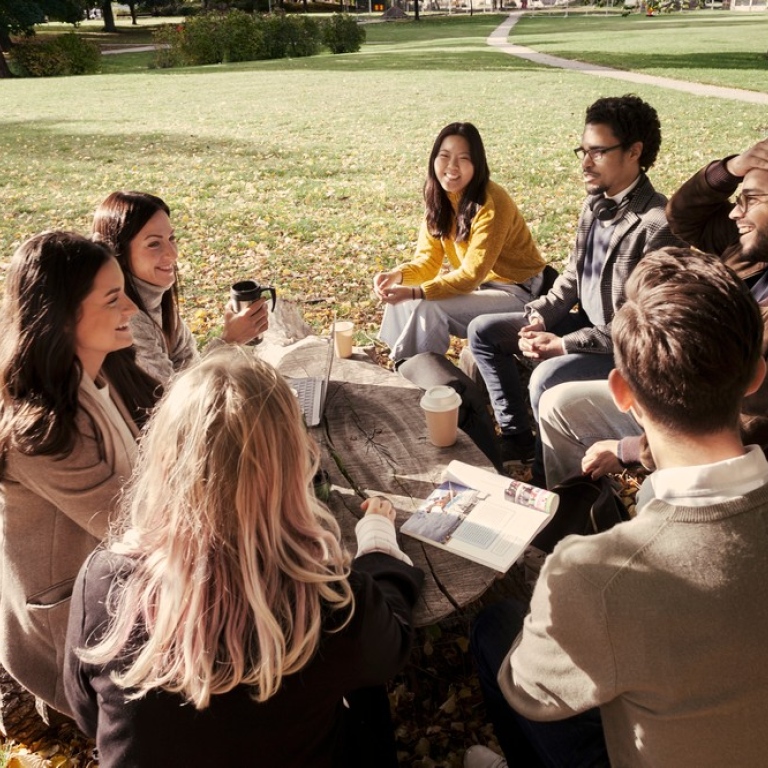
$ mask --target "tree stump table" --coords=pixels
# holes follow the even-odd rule
[[[340,524],[345,545],[355,552],[354,526],[361,516],[360,503],[369,496],[380,495],[389,499],[397,509],[397,529],[441,481],[443,471],[450,461],[456,459],[492,470],[487,458],[461,430],[456,444],[449,448],[435,448],[428,440],[425,419],[419,405],[421,390],[403,378],[373,363],[366,355],[359,353],[348,359],[334,358],[324,417],[320,425],[310,431],[322,447],[322,467],[331,475],[332,489],[328,504]],[[400,542],[403,549],[425,573],[425,586],[415,612],[415,623],[420,626],[432,624],[480,597],[498,576],[497,572],[404,535]],[[322,376],[328,341],[309,338],[288,347],[277,349],[260,348],[258,355],[273,363],[285,376]]]

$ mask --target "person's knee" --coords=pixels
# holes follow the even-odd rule
[[[467,329],[467,338],[470,349],[474,352],[478,350],[487,348],[489,336],[487,330],[488,320],[488,316],[479,316],[471,320]]]
[[[545,360],[535,367],[531,374],[529,381],[529,395],[532,410],[537,421],[539,412],[541,398],[546,391],[553,387],[558,383],[554,374],[556,369],[555,360]]]
[[[517,313],[504,313],[500,314],[479,315],[468,324],[467,335],[469,346],[473,353],[486,353],[496,352],[515,353],[517,349],[516,339],[524,315]]]
[[[576,395],[576,387],[570,383],[561,383],[541,392],[538,407],[539,421],[541,425],[550,425],[554,426],[571,423],[570,413],[574,407],[578,408],[584,406]]]

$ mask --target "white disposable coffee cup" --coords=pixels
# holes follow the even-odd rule
[[[437,447],[447,447],[453,445],[457,438],[459,407],[462,401],[460,395],[452,388],[448,386],[438,386],[427,389],[419,404],[425,413],[430,442]]]
[[[336,321],[334,324],[334,344],[336,356],[340,358],[349,358],[352,354],[354,331],[354,323],[347,321]]]

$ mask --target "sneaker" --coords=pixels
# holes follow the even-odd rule
[[[479,745],[471,746],[465,753],[464,758],[464,768],[508,768],[508,764],[505,759],[486,747]]]
[[[535,453],[535,439],[530,431],[517,434],[502,434],[499,447],[502,464],[513,463],[529,463],[533,461]]]

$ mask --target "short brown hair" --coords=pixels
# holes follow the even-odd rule
[[[639,402],[657,422],[672,430],[692,434],[701,434],[736,427],[743,397],[754,374],[761,352],[763,326],[758,306],[745,284],[715,257],[685,248],[667,248],[649,254],[642,259],[626,285],[626,301],[614,318],[612,329],[616,366]]]

